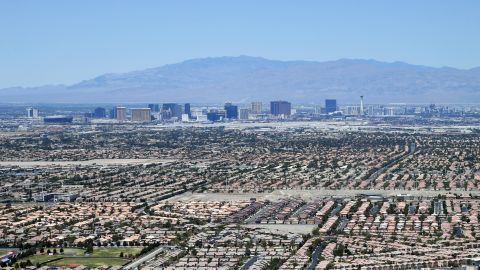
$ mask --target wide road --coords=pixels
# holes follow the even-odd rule
[[[136,259],[130,263],[123,267],[123,269],[136,269],[142,264],[150,260],[156,256],[158,254],[163,251],[164,251],[165,247],[161,246],[152,251]]]
[[[411,142],[409,146],[409,151],[398,157],[389,161],[389,162],[379,169],[374,172],[368,177],[367,182],[368,182],[370,186],[380,175],[399,162],[404,159],[408,157],[413,155],[415,152],[417,147],[415,142]]]
[[[272,232],[284,234],[295,233],[304,234],[311,233],[313,229],[317,227],[317,225],[301,224],[243,224],[240,226],[247,228],[260,228],[271,231]]]
[[[0,167],[15,167],[28,168],[37,167],[60,166],[66,167],[77,166],[88,166],[97,165],[101,166],[124,165],[136,165],[140,164],[161,163],[171,163],[177,160],[174,159],[90,159],[92,160],[71,161],[63,160],[57,161],[0,161]]]
[[[306,270],[314,270],[316,266],[318,263],[318,258],[319,256],[322,251],[322,249],[321,245],[318,245],[315,249],[312,254],[312,259],[310,263],[306,268]]]
[[[252,256],[254,257],[249,258],[245,263],[239,270],[246,270],[250,268],[253,264],[254,263],[256,262],[258,258],[257,256]]]
[[[167,200],[176,201],[241,201],[248,200],[252,198],[261,199],[267,199],[274,201],[291,196],[300,197],[306,200],[314,200],[323,197],[354,197],[360,195],[379,195],[387,197],[400,195],[401,194],[408,194],[415,197],[435,197],[439,195],[453,194],[466,195],[470,194],[480,196],[480,190],[450,190],[414,190],[394,189],[390,190],[376,189],[341,189],[337,190],[323,189],[283,189],[281,190],[275,190],[271,192],[259,193],[252,193],[248,192],[244,193],[195,193],[187,192],[171,198]]]

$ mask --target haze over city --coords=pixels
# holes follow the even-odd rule
[[[414,269],[469,270],[480,269],[480,48],[478,1],[212,1],[21,1],[0,2],[0,183],[0,270],[180,270],[395,270]]]

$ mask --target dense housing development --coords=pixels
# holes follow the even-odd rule
[[[4,269],[279,269],[473,269],[480,264],[480,167],[479,110],[474,106],[392,105],[395,109],[386,109],[388,105],[366,105],[362,98],[360,105],[343,105],[332,99],[325,101],[325,107],[293,104],[287,101],[273,101],[269,103],[202,105],[169,103],[128,106],[119,105],[105,106],[26,108],[16,105],[0,112],[0,265]]]

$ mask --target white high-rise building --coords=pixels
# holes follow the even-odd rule
[[[342,110],[344,114],[349,115],[360,115],[360,107],[358,106],[345,106]]]
[[[126,121],[126,108],[124,107],[117,107],[115,108],[116,112],[116,119],[121,122]]]
[[[361,96],[360,97],[360,114],[362,117],[365,113],[364,108],[363,98],[363,95]]]
[[[252,102],[251,107],[251,113],[254,114],[261,114],[262,112],[262,102]]]
[[[32,108],[27,108],[27,117],[30,118],[38,118],[38,109]]]
[[[247,109],[240,109],[240,117],[238,117],[242,120],[247,120],[249,117],[249,110]]]

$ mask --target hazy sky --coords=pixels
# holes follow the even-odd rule
[[[42,1],[2,0],[0,4],[0,87],[19,86],[33,86],[46,84],[73,83],[109,72],[124,72],[158,66],[197,57],[249,55],[284,60],[335,60],[341,58],[361,58],[388,61],[403,61],[416,64],[465,68],[480,66],[480,1],[403,0],[395,1],[384,0],[380,1],[359,0],[345,1],[313,1],[247,0],[232,1],[220,0],[125,1],[115,0]]]

